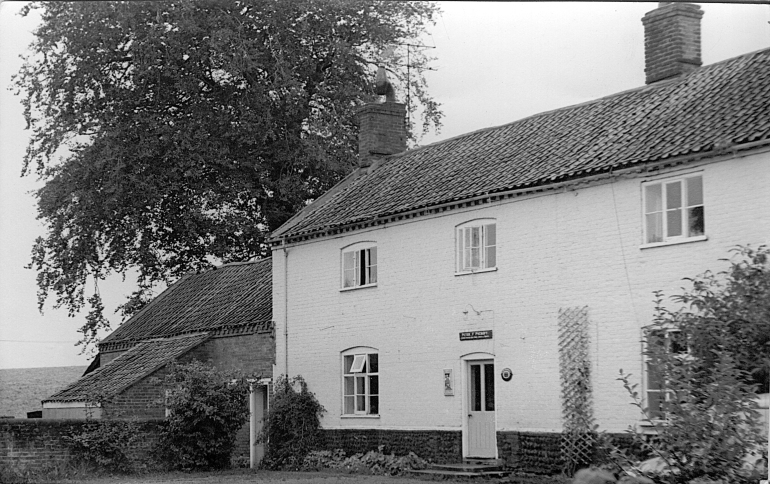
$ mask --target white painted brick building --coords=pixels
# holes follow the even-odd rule
[[[585,308],[593,413],[601,429],[620,433],[640,418],[617,378],[620,369],[631,372],[644,390],[641,329],[653,320],[653,291],[679,293],[686,277],[727,266],[720,261],[737,245],[770,243],[770,54],[767,50],[698,69],[648,65],[648,71],[675,72],[669,78],[648,80],[648,86],[398,154],[363,152],[364,166],[273,234],[273,310],[276,327],[276,374],[302,375],[326,409],[322,426],[336,436],[371,430],[381,444],[410,432],[438,433],[431,452],[454,452],[447,460],[463,457],[503,457],[501,434],[558,433],[563,429],[558,334],[560,309]],[[646,26],[663,12],[665,18],[688,17],[686,28],[699,28],[697,6],[665,5],[647,15]],[[464,228],[494,224],[494,240],[488,229],[480,229],[479,261],[460,248]],[[490,431],[476,422],[491,417],[491,449],[476,441]],[[378,355],[358,369],[355,355]],[[461,334],[476,331],[483,339],[461,340]],[[664,27],[654,35],[669,35]],[[448,369],[451,391],[445,387]],[[732,109],[740,98],[742,110]]]

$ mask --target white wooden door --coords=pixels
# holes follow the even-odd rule
[[[249,397],[250,405],[250,467],[254,468],[258,467],[265,454],[265,447],[264,442],[258,442],[258,437],[262,430],[267,411],[268,399],[267,385],[253,386]]]
[[[467,387],[468,409],[468,422],[467,426],[468,434],[468,440],[467,457],[486,458],[496,458],[495,400],[494,381],[494,362],[490,360],[468,362],[468,383]]]

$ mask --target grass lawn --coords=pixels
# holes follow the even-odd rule
[[[394,477],[353,474],[336,471],[306,472],[271,471],[253,471],[246,469],[239,469],[216,472],[197,472],[193,473],[173,472],[123,476],[100,476],[87,474],[36,476],[16,481],[21,484],[34,483],[50,483],[73,484],[77,483],[98,484],[207,484],[221,483],[226,484],[276,483],[289,484],[421,484],[432,482],[473,482],[495,484],[569,484],[570,479],[559,476],[512,476],[500,479],[415,477],[401,476]]]

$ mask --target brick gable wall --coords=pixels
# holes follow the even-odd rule
[[[227,371],[235,370],[264,377],[271,377],[274,360],[274,339],[272,334],[256,334],[211,338],[184,355],[179,361],[185,363],[195,360],[212,363],[218,369]],[[124,417],[157,418],[161,419],[165,417],[164,394],[162,383],[168,372],[162,367],[125,390],[104,407],[105,415]],[[249,429],[247,424],[240,429],[236,438],[236,449],[234,456],[249,457]],[[122,352],[114,352],[105,360],[110,361]]]

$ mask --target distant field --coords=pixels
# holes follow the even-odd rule
[[[18,418],[26,418],[26,413],[28,412],[42,409],[41,400],[48,397],[54,393],[78,379],[85,372],[86,366],[70,366],[68,367],[55,367],[12,369],[0,369],[0,416],[12,416]]]

